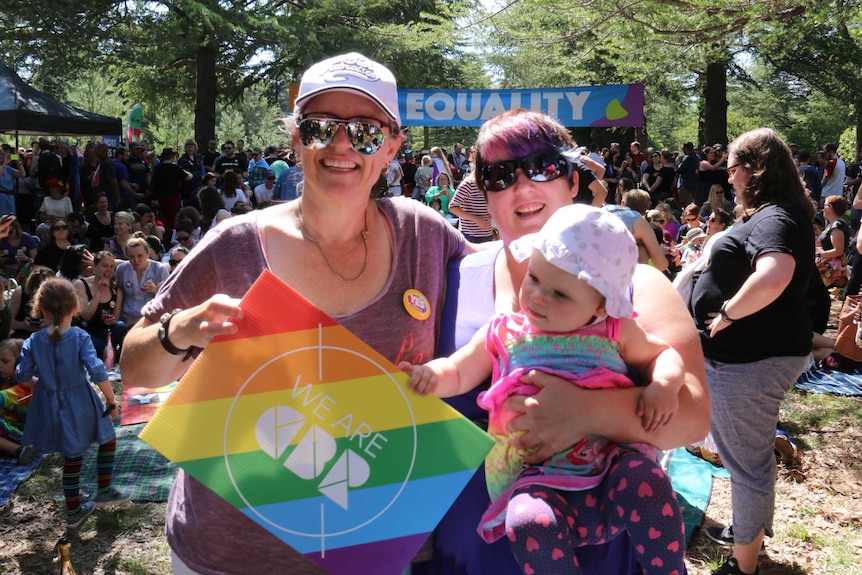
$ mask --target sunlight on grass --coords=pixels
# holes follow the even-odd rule
[[[859,531],[848,528],[841,528],[840,530],[824,537],[825,540],[824,547],[828,548],[829,552],[826,558],[827,573],[851,573],[854,567],[858,568],[859,560],[859,549],[862,548],[862,535]]]
[[[809,507],[798,507],[797,510],[797,514],[802,518],[817,516],[818,515],[818,511]]]
[[[807,541],[809,538],[809,533],[807,527],[801,524],[797,524],[790,526],[787,530],[787,536],[793,538],[803,541]]]

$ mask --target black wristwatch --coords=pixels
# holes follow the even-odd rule
[[[725,322],[730,323],[735,323],[737,320],[729,317],[726,312],[726,307],[729,300],[725,300],[719,310],[719,314]]]
[[[168,333],[169,326],[173,316],[183,310],[175,309],[160,316],[160,326],[157,333],[157,336],[163,348],[169,353],[173,355],[184,355],[182,361],[187,361],[193,354],[196,348],[192,347],[185,349],[179,349],[169,340]]]

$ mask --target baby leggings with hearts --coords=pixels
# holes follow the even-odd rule
[[[612,465],[602,483],[591,489],[582,491],[565,491],[538,485],[528,485],[515,490],[509,502],[506,517],[506,531],[516,558],[525,574],[557,575],[582,573],[573,551],[575,547],[604,543],[624,530],[628,532],[639,563],[644,574],[680,575],[684,573],[685,528],[670,480],[655,461],[637,452],[629,452],[621,456]]]

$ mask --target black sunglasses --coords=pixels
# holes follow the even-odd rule
[[[176,236],[177,241],[182,242],[189,240],[190,236],[186,235],[188,236]]]
[[[516,170],[520,169],[533,182],[549,182],[569,174],[569,163],[565,158],[556,153],[543,152],[518,159],[491,163],[482,167],[481,174],[481,180],[485,190],[489,192],[500,192],[513,185],[516,178]]]
[[[53,230],[68,230],[70,226],[66,225],[58,225],[53,227]]]
[[[169,262],[170,267],[175,267],[179,264],[181,260],[178,260],[170,259]]]
[[[354,150],[362,154],[369,155],[376,153],[382,145],[385,137],[382,127],[371,123],[358,121],[326,118],[305,118],[298,123],[298,129],[300,140],[303,146],[312,149],[322,149],[329,145],[336,136],[340,126],[344,126],[349,141]]]

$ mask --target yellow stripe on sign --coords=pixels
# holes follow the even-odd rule
[[[202,401],[194,404],[163,405],[149,423],[138,435],[171,461],[178,462],[206,457],[220,456],[224,453],[223,444],[224,425],[231,400]]]
[[[275,406],[289,406],[301,413],[308,423],[319,426],[338,439],[359,431],[383,433],[390,430],[436,422],[460,418],[459,414],[432,396],[419,396],[404,387],[403,381],[395,385],[389,377],[379,376],[325,384],[311,385],[315,382],[300,377],[299,382],[278,391],[255,393],[256,380],[252,380],[243,391],[241,398],[232,406],[233,398],[186,404],[164,406],[158,414],[170,428],[162,428],[158,436],[150,437],[145,428],[141,436],[174,462],[224,455],[224,424],[230,412],[227,452],[233,454],[256,451],[260,449],[255,433],[255,424],[264,412]],[[183,441],[184,432],[194,424],[196,440]],[[261,381],[261,387],[267,388],[270,384]],[[398,373],[399,379],[406,379],[406,375]],[[205,425],[207,430],[199,429],[199,425]]]

